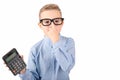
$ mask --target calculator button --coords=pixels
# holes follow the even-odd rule
[[[27,66],[25,64],[19,56],[18,56],[12,60],[9,64],[9,67],[12,71],[15,76],[18,72],[19,74],[21,70],[25,68],[23,67]]]

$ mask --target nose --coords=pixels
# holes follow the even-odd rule
[[[53,28],[55,27],[55,25],[52,21],[50,26],[48,27]]]

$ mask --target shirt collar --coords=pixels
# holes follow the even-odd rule
[[[44,38],[45,42],[50,45],[53,45],[51,39],[45,35]],[[61,35],[59,35],[59,36],[61,40]]]

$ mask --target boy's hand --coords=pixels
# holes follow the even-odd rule
[[[24,74],[26,72],[26,68],[24,68],[20,73],[20,74]],[[23,56],[23,55],[21,55],[21,56],[24,61]]]
[[[55,27],[57,26],[53,26],[49,28],[49,31],[48,29],[46,35],[51,39],[53,43],[57,42],[59,39],[59,33]]]

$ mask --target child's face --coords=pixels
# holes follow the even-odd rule
[[[46,10],[48,11],[43,11],[40,16],[41,21],[43,18],[44,20],[42,22],[38,24],[40,28],[44,31],[45,34],[47,34],[47,32],[50,32],[48,31],[54,29],[52,28],[56,29],[56,30],[59,34],[63,25],[63,22],[60,12],[56,10]],[[52,23],[51,21],[52,19]],[[59,25],[56,25],[57,24]]]

